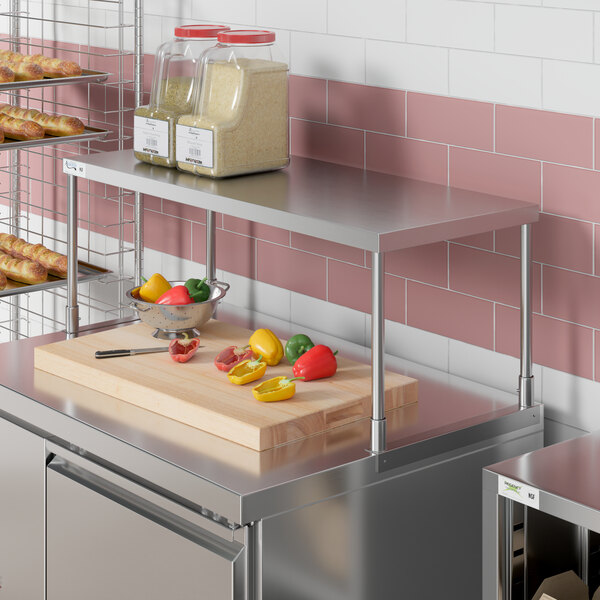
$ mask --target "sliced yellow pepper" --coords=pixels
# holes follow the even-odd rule
[[[279,376],[268,380],[254,387],[252,391],[255,398],[260,401],[267,402],[286,400],[292,397],[295,393],[296,389],[294,381],[297,379],[303,379],[298,377],[290,378],[283,376]]]
[[[233,383],[237,385],[242,385],[260,379],[266,371],[267,367],[267,363],[263,359],[261,355],[256,359],[248,359],[241,362],[234,366],[227,374],[228,379]]]
[[[284,353],[283,347],[280,341],[274,333],[268,329],[257,329],[251,336],[249,340],[250,346],[256,355],[262,355],[268,366],[276,366],[281,360]]]
[[[139,289],[139,296],[142,301],[154,303],[161,296],[173,286],[159,273],[154,273]]]

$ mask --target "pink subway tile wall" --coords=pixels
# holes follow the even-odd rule
[[[600,336],[600,186],[600,123],[590,118],[311,78],[294,76],[290,78],[290,129],[292,154],[535,202],[542,208],[541,220],[533,226],[533,262],[534,358],[537,363],[600,381]],[[507,354],[518,354],[519,259],[519,227],[387,254],[386,259],[386,318]],[[370,253],[229,216],[218,217],[217,260],[219,268],[361,311],[370,312]],[[205,261],[204,215],[199,211],[149,197],[145,210],[189,230],[192,260]]]
[[[449,184],[454,187],[478,191],[499,196],[514,198],[526,201],[541,203],[541,162],[523,159],[511,156],[457,147],[450,147],[449,170]]]
[[[494,303],[457,292],[416,282],[407,281],[406,323],[410,326],[425,330],[490,349],[494,347],[494,329],[493,325]]]
[[[533,158],[556,163],[573,165],[589,168],[593,168],[593,145],[589,143],[593,135],[593,118],[498,105],[496,109],[496,152],[517,156]]]
[[[331,81],[328,85],[328,123],[349,127],[402,136],[405,135],[406,124],[405,113],[406,93],[403,91],[355,85],[355,84]]]
[[[590,379],[594,378],[593,349],[593,343],[594,331],[589,328],[534,313],[532,321],[533,332],[532,345],[533,359],[535,363]],[[496,351],[518,357],[520,344],[519,331],[519,313],[518,309],[497,305],[496,310],[495,330],[496,334]]]
[[[290,76],[290,145],[292,154],[535,202],[543,209],[540,222],[533,227],[533,252],[534,362],[600,382],[600,123],[600,119],[326,80],[307,77]],[[517,355],[519,344],[518,308],[519,300],[519,228],[513,228],[391,253],[386,256],[386,318],[506,354]],[[361,311],[370,312],[370,253],[221,214],[217,216],[217,268]],[[205,263],[205,212],[150,196],[145,201],[145,246],[201,263]],[[85,116],[91,122],[105,117],[103,111],[116,103],[115,93],[100,86],[92,86],[92,102]],[[46,205],[65,213],[64,188],[49,190],[42,183],[30,181],[30,196],[44,187]],[[107,199],[93,208],[82,205],[82,216],[95,216],[107,224],[113,220],[115,203]],[[40,158],[31,168],[44,168],[44,179],[65,186],[64,177],[53,162]],[[115,72],[115,56],[96,57],[88,67]],[[154,57],[147,54],[144,72],[144,94],[148,99]],[[109,194],[109,190],[91,186],[81,196]],[[59,99],[68,104],[70,87],[59,88]],[[0,170],[0,191],[8,187],[5,174]],[[110,143],[91,144],[99,150],[110,149]]]
[[[407,135],[414,138],[492,151],[494,140],[494,106],[488,103],[462,100],[409,92],[407,99],[407,114],[408,128]]]

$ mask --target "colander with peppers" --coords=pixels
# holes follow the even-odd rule
[[[142,300],[139,295],[140,287],[132,288],[126,292],[126,296],[129,301],[129,306],[136,311],[140,320],[156,330],[151,334],[158,339],[170,339],[190,337],[198,337],[202,326],[212,317],[218,304],[224,297],[230,286],[226,283],[214,280],[202,282],[208,287],[207,299],[203,301],[196,301],[184,304],[149,302]],[[175,300],[179,285],[183,287],[186,282],[171,282]]]

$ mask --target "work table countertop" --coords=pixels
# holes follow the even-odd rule
[[[34,347],[64,339],[66,334],[59,332],[0,345],[0,384],[3,388],[0,404],[0,414],[30,430],[80,453],[108,463],[179,496],[192,497],[201,506],[215,505],[231,522],[244,523],[352,490],[391,474],[393,470],[432,454],[451,450],[451,437],[502,422],[508,427],[525,427],[532,419],[541,420],[542,407],[518,411],[517,396],[397,358],[386,355],[386,368],[419,379],[418,402],[387,413],[388,431],[386,453],[370,455],[370,418],[262,452],[252,450],[34,368]],[[222,305],[217,318],[249,328],[269,327],[283,338],[301,330],[320,342],[333,345],[348,358],[370,363],[370,349],[290,324]],[[80,336],[133,322],[122,320],[85,327]],[[198,391],[202,394],[202,384],[199,380]]]

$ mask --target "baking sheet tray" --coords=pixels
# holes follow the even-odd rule
[[[83,134],[70,136],[46,136],[40,139],[23,141],[7,139],[6,137],[4,142],[0,144],[0,151],[32,147],[52,145],[63,144],[101,138],[106,136],[110,131],[107,130],[89,127],[86,126]]]
[[[16,282],[9,279],[6,288],[0,291],[0,297],[4,297],[11,296],[43,290],[47,290],[60,287],[66,287],[68,280],[49,275],[47,281],[39,284],[28,284]],[[78,264],[78,282],[83,282],[101,279],[112,271],[80,261]]]
[[[61,85],[84,83],[93,83],[105,81],[109,77],[110,73],[101,72],[92,70],[82,69],[82,75],[73,77],[53,78],[45,78],[37,80],[27,81],[20,81],[0,83],[0,91],[7,91],[24,89],[28,88],[45,87],[53,87]]]

